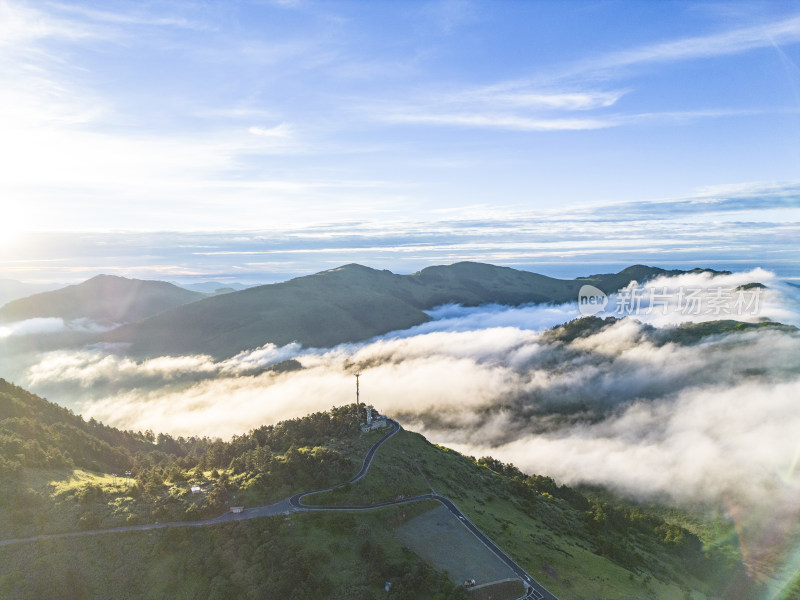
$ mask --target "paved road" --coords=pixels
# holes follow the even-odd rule
[[[523,597],[541,600],[557,600],[557,598],[532,577],[508,555],[489,538],[471,521],[457,507],[449,498],[434,493],[433,497],[446,507],[448,511],[461,521],[464,526],[517,575],[521,578],[529,592]]]
[[[388,420],[391,426],[390,430],[370,447],[363,461],[360,471],[352,478],[348,481],[329,488],[307,491],[296,494],[288,500],[296,509],[313,508],[302,503],[302,498],[309,495],[331,491],[356,482],[363,478],[367,473],[373,459],[380,446],[396,434],[401,428],[398,422],[392,420]],[[330,509],[330,507],[324,508],[325,509]],[[336,507],[340,509],[343,507]]]
[[[425,494],[408,498],[367,505],[355,506],[306,505],[301,500],[307,496],[332,490],[357,481],[365,476],[378,448],[400,430],[399,422],[391,421],[392,429],[372,446],[365,457],[361,471],[348,482],[330,488],[299,493],[289,499],[290,504],[297,510],[312,511],[316,510],[327,511],[355,511],[372,510],[384,507],[427,500],[436,500],[442,504],[482,543],[515,573],[523,582],[528,592],[521,600],[533,599],[538,600],[559,600],[554,595],[532,577],[478,528],[469,518],[460,511],[453,501],[446,497],[435,493]]]
[[[559,600],[534,579],[461,512],[451,499],[436,493],[424,494],[408,498],[361,506],[340,506],[306,505],[301,501],[305,496],[325,492],[357,482],[365,476],[378,449],[384,443],[400,431],[400,424],[390,419],[391,430],[372,445],[365,457],[359,472],[349,481],[330,488],[302,492],[272,505],[250,508],[238,514],[227,513],[217,518],[199,521],[175,522],[148,524],[107,529],[42,535],[25,538],[6,540],[0,540],[0,546],[50,539],[55,539],[133,531],[144,531],[174,527],[197,527],[270,516],[284,515],[304,511],[363,511],[427,500],[436,500],[443,505],[482,543],[513,571],[523,582],[527,589],[526,595],[518,600]]]
[[[138,531],[145,531],[176,527],[199,527],[213,525],[233,521],[244,520],[269,516],[285,515],[297,511],[289,503],[287,499],[274,504],[250,509],[238,514],[227,513],[215,518],[203,520],[171,522],[124,526],[112,528],[70,532],[55,534],[45,534],[24,538],[0,540],[0,547],[20,543],[94,535]]]
[[[300,505],[297,499],[306,495],[328,491],[335,488],[305,492],[271,505],[250,508],[241,513],[227,513],[215,518],[197,521],[185,521],[145,524],[102,529],[70,532],[55,534],[46,534],[22,538],[0,540],[0,547],[19,543],[114,533],[137,531],[145,531],[175,527],[197,527],[270,516],[284,515],[303,510],[309,510],[313,508]],[[370,448],[362,464],[360,471],[348,482],[335,487],[340,487],[357,481],[365,476],[378,448],[400,430],[400,425],[394,421],[390,421],[392,429],[388,432]],[[379,508],[393,503],[386,503],[365,508]],[[335,507],[339,509],[347,509],[347,507]]]

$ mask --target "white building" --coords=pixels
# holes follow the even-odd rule
[[[361,431],[365,433],[371,431],[383,428],[388,425],[387,417],[379,414],[373,417],[373,406],[369,405],[366,408],[367,419],[365,423],[361,424]]]

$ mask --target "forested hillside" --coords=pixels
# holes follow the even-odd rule
[[[365,452],[381,434],[360,435],[355,404],[255,429],[229,440],[122,431],[80,417],[0,379],[0,452],[4,492],[0,499],[0,539],[158,522],[187,522],[220,515],[233,505],[252,507],[274,503],[300,491],[325,487],[348,480],[359,468]],[[464,599],[464,591],[408,550],[393,533],[395,528],[434,506],[429,501],[367,513],[298,514],[196,528],[108,534],[0,546],[0,597],[55,597],[49,590],[67,590],[60,597],[119,597],[125,590],[136,596],[358,599],[382,598],[384,581],[393,581],[398,598]],[[542,476],[525,474],[490,457],[475,459],[431,444],[418,434],[402,431],[381,448],[365,480],[310,499],[319,503],[366,504],[435,490],[450,497],[475,523],[539,580],[563,598],[752,598],[758,587],[744,572],[738,546],[713,543],[644,507],[616,502],[611,492],[599,500]],[[39,559],[28,561],[32,547]]]

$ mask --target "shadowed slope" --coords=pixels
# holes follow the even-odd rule
[[[576,280],[560,280],[528,272],[485,264],[463,262],[452,265],[431,267],[411,275],[398,275],[353,264],[280,283],[260,286],[179,307],[141,322],[117,329],[103,336],[106,341],[132,343],[131,352],[136,355],[149,355],[205,353],[220,358],[230,357],[241,351],[272,343],[280,345],[296,342],[308,347],[330,347],[341,343],[358,341],[421,324],[430,319],[424,311],[443,304],[454,303],[471,306],[489,303],[516,305],[531,303],[557,303],[575,300],[580,287],[588,281],[611,293],[634,278],[623,274],[602,275]],[[658,268],[636,267],[634,276],[641,281],[667,272]]]
[[[307,346],[326,347],[340,343],[361,340],[396,329],[404,329],[425,322],[429,317],[397,295],[403,277],[355,265],[349,266],[277,284],[261,286],[213,298],[179,308],[137,324],[118,329],[105,336],[106,340],[132,342],[131,351],[135,354],[151,355],[164,354],[207,353],[217,357],[229,357],[244,349],[257,347],[269,342],[282,345],[297,341]]]
[[[0,321],[9,322],[37,318],[55,317],[67,320],[86,318],[99,323],[107,324],[135,322],[183,304],[203,298],[204,294],[186,290],[162,281],[146,281],[107,275],[99,275],[80,284],[15,300],[0,308]]]

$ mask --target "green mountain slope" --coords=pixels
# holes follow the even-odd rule
[[[57,317],[66,320],[85,318],[95,322],[108,325],[138,321],[183,304],[204,298],[204,294],[187,290],[165,282],[139,280],[107,275],[99,275],[80,284],[15,300],[0,307],[0,322],[9,322],[37,318]]]
[[[52,468],[79,467],[96,470],[121,471],[128,467],[134,454],[156,448],[141,434],[121,431],[101,424],[93,420],[87,422],[67,409],[47,401],[0,378],[0,478],[7,481],[25,468]]]
[[[104,336],[106,340],[133,342],[132,353],[157,355],[164,354],[205,353],[220,357],[230,356],[242,350],[257,347],[269,342],[282,345],[301,340],[304,345],[324,347],[343,342],[365,339],[386,331],[408,328],[426,321],[429,317],[396,295],[400,277],[389,273],[353,265],[307,277],[298,278],[284,283],[262,286],[211,298],[173,310],[140,323],[120,328]]]
[[[449,302],[472,306],[489,303],[516,305],[528,303],[559,303],[577,299],[578,291],[587,281],[609,293],[635,279],[642,280],[671,272],[649,267],[633,267],[620,273],[573,280],[561,280],[514,269],[484,264],[464,262],[448,266],[430,267],[411,275],[398,275],[353,264],[281,283],[261,286],[200,301],[118,329],[103,336],[107,341],[132,343],[131,354],[143,355],[206,353],[221,359],[269,343],[284,345],[296,341],[307,347],[329,347],[340,343],[360,341],[395,330],[405,329],[430,320],[424,311]]]
[[[524,474],[511,464],[505,464],[490,457],[467,457],[447,448],[430,444],[419,434],[403,431],[390,441],[375,460],[374,470],[365,481],[330,492],[309,497],[307,502],[320,505],[364,505],[424,493],[432,489],[453,499],[462,511],[534,577],[560,598],[752,598],[756,588],[748,581],[737,547],[705,547],[702,540],[679,525],[664,520],[653,511],[616,500],[613,493],[607,491],[603,501],[592,500],[575,489],[558,484],[549,477]]]
[[[787,333],[793,333],[798,331],[797,327],[771,321],[765,321],[754,323],[731,320],[716,320],[695,323],[687,322],[671,327],[658,328],[648,325],[643,325],[643,335],[651,342],[658,345],[673,343],[688,345],[702,341],[710,337],[759,331],[775,331]],[[544,339],[553,342],[571,342],[577,339],[597,334],[602,330],[624,320],[614,317],[604,317],[589,316],[576,319],[554,327],[544,332]]]
[[[4,461],[0,502],[0,539],[43,533],[112,527],[133,523],[183,521],[221,514],[230,505],[258,506],[279,500],[299,491],[324,487],[348,479],[358,470],[365,452],[381,433],[359,435],[354,404],[256,429],[229,441],[124,432],[82,419],[9,383],[0,380],[0,453]],[[392,581],[394,598],[456,600],[468,597],[446,576],[403,547],[396,530],[437,505],[429,501],[360,513],[301,513],[211,526],[95,535],[0,546],[0,597],[231,597],[366,600],[385,598],[384,582]],[[435,490],[450,497],[465,514],[527,570],[561,598],[695,598],[752,598],[758,592],[746,578],[736,546],[720,552],[677,524],[605,495],[603,501],[593,500],[546,477],[525,475],[514,467],[487,457],[477,460],[427,442],[420,434],[402,431],[382,446],[366,478],[335,492],[316,496],[318,503],[368,503]],[[41,459],[58,452],[63,462]],[[61,426],[73,433],[53,438]],[[133,471],[130,481],[118,475],[125,470]],[[42,453],[25,449],[37,443]]]

